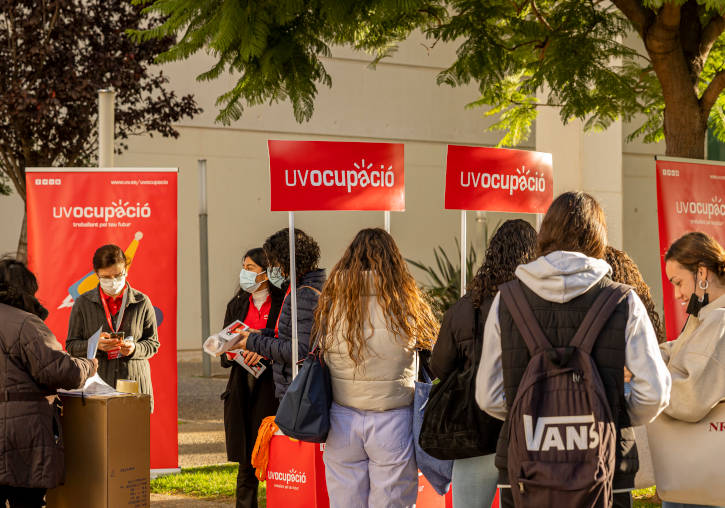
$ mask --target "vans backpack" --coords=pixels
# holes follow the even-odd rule
[[[531,358],[523,375],[509,413],[508,471],[514,503],[517,508],[536,507],[611,508],[613,503],[612,487],[615,465],[616,428],[598,369],[591,355],[593,347],[606,322],[631,288],[617,283],[603,288],[586,315],[569,345],[565,347],[553,347],[535,317],[517,278],[499,287],[501,296],[525,342]]]

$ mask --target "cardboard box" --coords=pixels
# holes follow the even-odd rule
[[[49,490],[46,498],[48,508],[141,508],[150,506],[150,396],[137,394],[126,394],[109,396],[95,395],[85,397],[62,395],[63,409],[62,423],[65,452],[65,483],[57,488]]]

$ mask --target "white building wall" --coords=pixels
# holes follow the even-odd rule
[[[453,258],[457,258],[453,238],[459,236],[459,212],[443,210],[446,144],[494,145],[500,137],[485,130],[493,121],[483,118],[483,110],[465,110],[465,105],[480,96],[474,86],[455,89],[436,85],[435,76],[454,59],[455,47],[439,44],[430,52],[421,45],[423,39],[419,37],[407,41],[393,58],[378,65],[376,71],[368,68],[370,57],[345,49],[336,49],[333,57],[324,61],[334,81],[332,89],[321,88],[312,121],[297,125],[288,103],[250,108],[239,121],[226,128],[215,123],[217,96],[231,88],[235,78],[229,77],[213,82],[197,83],[194,78],[213,63],[206,57],[200,56],[164,67],[177,94],[193,93],[205,112],[194,119],[180,123],[178,140],[146,136],[129,139],[129,150],[116,158],[116,166],[179,166],[179,348],[196,349],[201,340],[198,223],[198,158],[207,158],[208,175],[211,308],[212,330],[221,326],[225,305],[236,289],[242,252],[261,244],[268,235],[287,226],[287,213],[270,212],[267,139],[307,139],[357,141],[388,141],[405,143],[406,181],[406,212],[392,214],[392,233],[406,257],[433,264],[433,249],[441,244]],[[296,225],[314,236],[322,248],[322,267],[331,268],[359,228],[384,225],[382,212],[303,212],[296,214]],[[0,198],[0,251],[15,251],[22,214],[20,200]],[[475,213],[470,213],[468,239],[474,246],[482,246],[483,223]],[[489,213],[488,222],[494,226],[505,216]]]

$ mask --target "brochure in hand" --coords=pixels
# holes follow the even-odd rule
[[[239,334],[248,329],[249,327],[240,321],[238,320],[232,323],[221,331],[207,338],[203,345],[203,348],[205,352],[212,356],[218,356],[233,349],[239,341]]]
[[[245,363],[242,350],[234,349],[239,341],[239,334],[249,329],[249,327],[238,319],[216,334],[209,337],[204,343],[203,347],[204,351],[212,356],[217,356],[227,353],[235,353],[234,360],[257,379],[265,371],[267,366],[263,361],[259,361],[256,365],[249,365]]]

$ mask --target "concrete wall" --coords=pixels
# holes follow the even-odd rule
[[[392,214],[392,231],[405,257],[433,264],[433,248],[441,244],[451,256],[456,257],[454,238],[459,236],[460,212],[443,210],[446,147],[447,143],[493,145],[499,136],[484,131],[491,121],[483,118],[483,110],[465,110],[465,105],[479,97],[475,87],[453,89],[436,85],[435,76],[453,60],[455,47],[438,44],[430,53],[419,36],[404,43],[394,58],[378,65],[376,70],[368,69],[369,57],[344,49],[336,49],[333,57],[324,61],[334,81],[332,89],[321,88],[313,119],[309,123],[297,124],[287,103],[249,109],[241,120],[226,128],[214,123],[216,97],[230,88],[235,80],[230,77],[211,83],[197,83],[194,77],[213,63],[206,57],[196,57],[184,63],[164,67],[177,93],[193,93],[206,112],[194,119],[180,124],[178,140],[144,136],[129,140],[129,150],[116,158],[116,166],[179,166],[179,348],[194,349],[200,342],[200,323],[197,159],[207,158],[208,171],[210,267],[212,330],[221,327],[225,304],[237,288],[242,253],[248,248],[259,246],[270,233],[287,226],[287,213],[270,212],[267,139],[306,139],[360,141],[393,141],[405,143],[406,181],[406,212]],[[296,214],[296,225],[311,234],[322,246],[322,267],[331,268],[359,228],[384,225],[382,212],[304,212]],[[23,212],[18,199],[1,199],[0,204],[0,250],[14,250]],[[483,244],[484,219],[494,227],[507,215],[468,213],[468,241],[477,247]],[[421,271],[415,274],[425,281]]]
[[[208,159],[211,302],[212,329],[220,326],[226,302],[236,290],[242,251],[261,244],[268,234],[287,226],[287,214],[269,212],[267,139],[307,139],[405,142],[406,148],[406,213],[392,213],[392,232],[406,257],[433,263],[432,249],[439,244],[455,256],[454,238],[459,235],[459,212],[443,210],[445,151],[447,143],[494,145],[499,136],[485,131],[491,120],[482,118],[483,110],[464,110],[465,105],[479,97],[475,87],[453,89],[436,85],[435,75],[454,60],[455,46],[439,44],[430,52],[421,44],[426,43],[419,35],[404,43],[394,57],[369,70],[370,57],[339,47],[325,63],[334,80],[333,89],[321,88],[313,119],[309,123],[297,124],[287,103],[250,108],[241,120],[226,128],[215,123],[215,98],[233,85],[234,77],[198,84],[194,78],[213,63],[208,57],[198,56],[186,62],[167,65],[164,69],[177,93],[194,93],[205,113],[178,126],[181,136],[176,140],[144,136],[131,139],[128,152],[116,158],[116,166],[179,166],[179,344],[182,349],[195,349],[200,340],[197,158]],[[664,147],[624,141],[636,125],[617,123],[604,133],[583,133],[580,121],[562,127],[557,110],[547,108],[540,111],[535,137],[523,146],[554,153],[555,194],[575,188],[591,192],[606,207],[611,243],[628,251],[640,267],[659,305],[661,298],[653,153],[661,153]],[[316,237],[322,249],[322,267],[331,267],[359,228],[383,225],[382,213],[354,212],[307,212],[296,214],[296,225]],[[0,198],[0,253],[15,251],[22,218],[22,203],[16,196]],[[484,219],[494,228],[506,215],[468,213],[469,242],[478,247],[483,243]],[[414,271],[423,282],[422,272]]]

